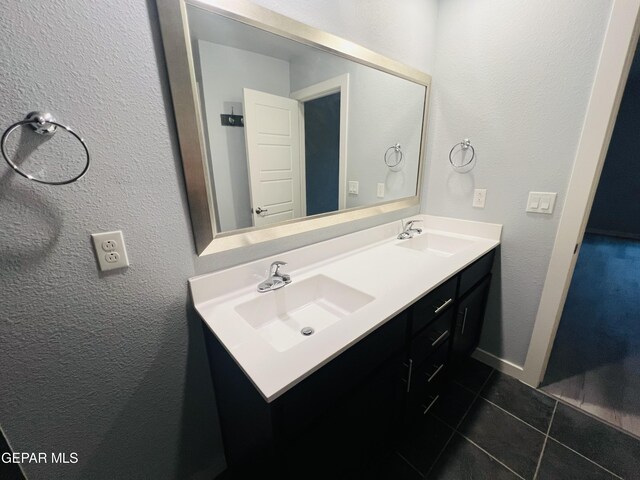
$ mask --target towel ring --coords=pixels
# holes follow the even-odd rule
[[[475,150],[471,143],[470,139],[466,138],[461,142],[454,145],[451,149],[449,153],[449,160],[454,169],[464,168],[472,163],[475,157]],[[456,165],[453,160],[452,156],[454,151],[459,145],[462,151],[467,151],[465,150],[471,149],[472,154],[470,159],[465,163],[460,165]]]
[[[396,168],[400,165],[403,159],[403,153],[401,149],[401,146],[398,142],[390,147],[385,151],[384,160],[385,164],[391,169]],[[394,163],[389,163],[389,152],[393,150],[397,155],[399,152],[399,159]],[[396,154],[396,158],[398,157]]]
[[[64,185],[72,183],[84,176],[88,169],[90,164],[90,154],[87,146],[84,140],[76,133],[71,128],[56,122],[50,113],[34,112],[30,112],[24,120],[15,123],[5,130],[0,141],[0,148],[2,155],[7,163],[12,167],[14,171],[23,177],[38,183],[50,185]],[[6,141],[12,132],[23,125],[30,125],[36,133],[42,135],[53,136],[59,127],[69,133],[81,143],[86,155],[86,163],[82,171],[76,176],[68,180],[60,181],[50,181],[35,177],[21,170],[9,157],[6,151]]]

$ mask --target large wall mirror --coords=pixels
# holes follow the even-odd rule
[[[197,248],[199,254],[213,253],[401,209],[417,204],[422,167],[430,76],[339,38],[242,0],[157,0]]]

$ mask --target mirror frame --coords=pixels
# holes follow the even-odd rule
[[[427,121],[431,81],[430,75],[379,54],[352,42],[309,26],[245,0],[156,0],[178,134],[192,225],[197,253],[201,256],[265,242],[288,236],[350,222],[415,206],[420,203],[420,188],[424,171]],[[216,232],[215,208],[210,202],[210,198],[215,198],[213,187],[209,181],[207,156],[201,119],[200,101],[196,83],[187,12],[187,4],[194,6],[347,59],[422,85],[426,88],[419,156],[418,176],[416,186],[416,195],[386,202],[301,218],[262,227],[253,227],[225,232]]]

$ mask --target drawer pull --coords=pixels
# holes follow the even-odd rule
[[[463,320],[462,324],[461,335],[464,335],[464,333],[466,322],[467,315],[468,311],[468,307],[465,307],[464,312]]]
[[[413,360],[409,358],[409,364],[403,363],[404,366],[408,368],[408,374],[406,382],[407,383],[406,392],[410,392],[411,382],[412,370]]]
[[[447,330],[444,332],[432,342],[432,347],[434,347],[438,344],[449,334],[449,330]]]
[[[427,382],[431,382],[442,369],[444,366],[444,364],[441,364],[436,370],[433,374],[430,375],[427,381]]]
[[[425,414],[429,412],[429,411],[437,401],[439,399],[439,395],[436,395],[433,399],[429,404],[429,405],[425,407],[423,404],[422,406],[424,409],[423,414]]]
[[[435,309],[434,313],[437,314],[453,301],[453,300],[454,299],[450,298],[447,300],[441,305]]]

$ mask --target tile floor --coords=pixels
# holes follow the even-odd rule
[[[464,375],[457,376],[435,407],[398,447],[396,451],[379,466],[373,478],[399,480],[404,479],[417,480],[421,478],[461,480],[540,479],[568,480],[613,479],[640,479],[640,441],[616,429],[488,367],[471,359]]]

